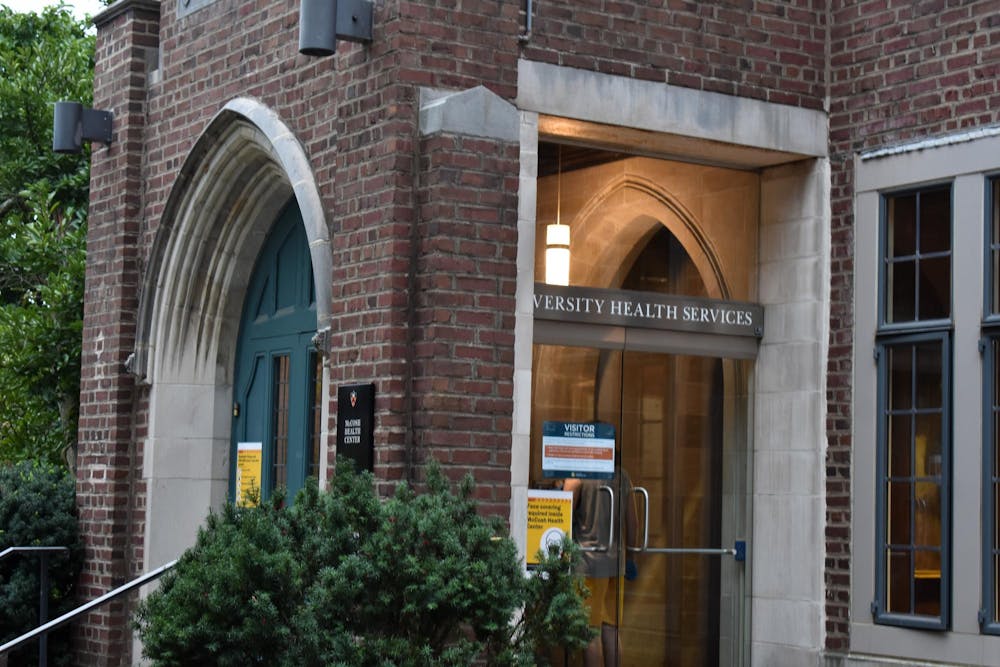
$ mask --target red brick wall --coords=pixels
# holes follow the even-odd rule
[[[141,215],[143,133],[145,124],[146,48],[157,44],[157,15],[140,4],[115,17],[98,35],[93,107],[114,111],[114,141],[109,147],[93,144],[83,339],[83,362],[77,476],[77,494],[86,559],[80,582],[80,597],[89,600],[129,580],[134,573],[134,498],[142,491],[133,484],[140,469],[133,443],[135,387],[124,366],[134,344],[139,249],[136,243]],[[77,628],[79,653],[77,664],[128,664],[127,602],[119,599],[90,614]]]
[[[523,53],[528,59],[698,89],[815,109],[822,108],[826,94],[825,57],[827,15],[825,0],[699,2],[674,0],[668,2],[576,0],[541,0],[535,3],[534,32]]]
[[[419,305],[411,288],[420,285],[426,267],[417,263],[423,250],[416,206],[424,165],[417,131],[419,86],[460,90],[483,84],[507,98],[515,95],[518,25],[516,4],[503,2],[397,2],[377,6],[373,45],[338,57],[337,89],[344,93],[338,100],[333,242],[334,263],[331,350],[331,385],[374,380],[377,384],[376,474],[384,481],[411,477],[418,454],[414,449],[436,444],[439,437],[455,440],[472,437],[454,424],[423,441],[429,425],[417,422],[433,417],[425,411],[437,400],[426,395],[440,390],[421,379],[429,373],[445,371],[446,359],[417,361],[414,349],[423,333],[409,330]],[[452,218],[457,225],[468,214],[470,226],[481,224],[476,210],[452,209]],[[439,189],[440,170],[424,186]],[[442,461],[464,466],[465,461],[447,457]],[[454,183],[456,189],[475,188],[472,184]],[[470,402],[462,408],[470,411],[477,407]],[[441,415],[454,413],[441,405]],[[482,248],[462,249],[471,255]]]
[[[89,545],[85,592],[92,596],[140,568],[144,499],[140,476],[147,394],[135,391],[120,366],[133,346],[137,285],[145,276],[148,253],[181,164],[207,124],[227,100],[248,95],[274,110],[300,140],[311,162],[330,224],[334,260],[331,350],[331,384],[377,381],[377,471],[384,480],[404,479],[425,453],[480,475],[483,498],[491,511],[506,512],[509,475],[517,157],[511,146],[449,136],[418,137],[418,86],[460,90],[483,84],[504,98],[514,99],[518,57],[820,110],[827,101],[827,23],[832,17],[830,75],[833,172],[833,300],[829,389],[828,646],[846,647],[849,519],[852,227],[850,158],[859,148],[998,119],[996,0],[945,9],[943,2],[861,4],[812,0],[648,3],[636,1],[550,0],[535,2],[533,35],[522,44],[523,3],[492,0],[386,0],[377,2],[373,43],[363,46],[342,42],[334,59],[308,58],[297,53],[298,0],[220,0],[178,21],[176,0],[164,0],[161,11],[159,79],[148,86],[141,56],[131,47],[157,43],[148,18],[122,15],[100,29],[95,104],[116,109],[117,142],[110,152],[95,151],[92,192],[91,241],[81,423],[81,508]],[[91,630],[95,653],[108,643]]]
[[[419,249],[415,295],[413,382],[413,437],[420,458],[432,457],[457,473],[473,472],[482,509],[507,519],[510,509],[510,482],[515,291],[516,286],[518,145],[492,140],[441,134],[425,138],[420,144]]]
[[[832,272],[830,353],[828,366],[827,547],[827,648],[840,651],[849,648],[850,521],[851,401],[853,326],[853,268],[854,222],[852,213],[854,190],[853,157],[857,152],[916,139],[1000,122],[1000,8],[995,0],[952,2],[929,0],[918,2],[883,0],[864,3],[831,1],[830,107],[832,182]],[[869,348],[862,344],[857,353],[862,359]]]

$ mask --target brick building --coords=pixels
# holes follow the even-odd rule
[[[642,531],[630,543],[641,577],[624,585],[620,622],[624,664],[996,664],[1000,653],[997,414],[1000,410],[1000,4],[997,0],[660,2],[553,0],[375,0],[370,42],[340,42],[333,58],[299,53],[299,0],[119,0],[98,17],[94,107],[114,112],[114,142],[93,150],[77,491],[88,552],[82,594],[93,597],[179,555],[211,508],[236,497],[237,450],[259,445],[263,493],[327,475],[334,461],[339,389],[374,386],[374,472],[387,486],[413,476],[427,456],[475,475],[484,510],[509,518],[512,536],[527,551],[527,498],[566,476],[627,469],[634,489],[602,485],[607,501],[634,498]],[[80,664],[119,665],[139,658],[127,625],[127,603],[93,613],[79,629]],[[613,428],[592,457],[566,441],[571,427],[597,423]],[[570,257],[567,277],[545,276],[560,255]]]

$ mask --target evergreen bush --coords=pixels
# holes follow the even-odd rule
[[[53,618],[75,607],[74,589],[82,564],[83,550],[79,536],[75,500],[75,481],[64,467],[42,462],[25,461],[20,463],[0,467],[0,551],[12,546],[66,546],[69,552],[49,556],[49,619]],[[39,582],[39,557],[17,554],[0,561],[0,644],[8,641],[38,626]],[[70,665],[69,630],[68,626],[51,633],[48,639],[50,665]],[[9,665],[37,663],[37,642],[30,642],[21,648],[8,654]]]
[[[580,579],[572,571],[577,554],[571,545],[544,560],[539,577],[525,577],[504,522],[477,515],[471,478],[467,477],[454,492],[437,466],[429,467],[425,493],[417,493],[404,483],[391,499],[379,500],[370,474],[354,474],[342,463],[327,492],[319,492],[314,483],[305,486],[290,509],[275,500],[256,508],[228,507],[210,518],[195,544],[140,607],[136,620],[146,655],[157,666],[201,664],[336,665],[387,665],[410,667],[470,664],[481,658],[492,665],[535,665],[550,646],[581,648],[591,639]]]

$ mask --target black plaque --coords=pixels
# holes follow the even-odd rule
[[[336,446],[338,458],[344,457],[354,460],[357,470],[373,471],[374,447],[374,410],[375,384],[359,384],[338,387],[337,425]]]

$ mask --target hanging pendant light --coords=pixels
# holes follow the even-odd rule
[[[570,258],[570,226],[561,223],[561,145],[558,149],[557,184],[557,211],[556,222],[546,226],[545,277],[546,284],[569,286]]]

